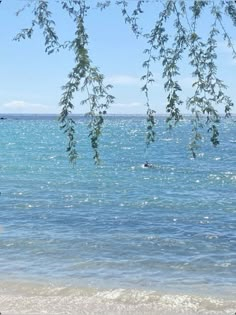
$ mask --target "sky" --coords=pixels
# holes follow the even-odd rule
[[[26,10],[16,17],[16,11],[24,6],[27,0],[3,0],[0,6],[0,24],[1,48],[0,53],[1,73],[0,96],[0,115],[8,113],[20,113],[57,114],[60,110],[58,105],[61,95],[61,87],[67,82],[67,76],[74,64],[74,57],[72,52],[64,51],[50,55],[46,55],[44,47],[44,41],[39,30],[35,31],[32,39],[19,42],[13,40],[16,34],[23,28],[30,26],[32,15],[31,10]],[[117,6],[113,5],[102,12],[96,9],[96,0],[91,0],[89,13],[86,19],[86,26],[89,36],[89,49],[91,58],[95,64],[105,76],[105,82],[114,85],[112,93],[115,97],[115,102],[109,110],[109,114],[146,114],[145,97],[141,91],[142,83],[139,78],[146,73],[141,64],[145,59],[143,52],[147,46],[144,40],[137,40],[127,24],[125,24],[121,13]],[[219,39],[218,47],[219,59],[219,76],[226,81],[228,88],[228,94],[236,104],[236,89],[234,88],[236,75],[236,61],[232,59],[232,55],[223,42],[223,39]],[[159,114],[165,114],[166,94],[164,90],[160,64],[154,63],[152,70],[156,80],[151,89],[150,96],[151,107]],[[59,35],[64,40],[73,39],[74,26],[58,8],[55,4],[57,0],[50,0],[51,7],[55,15],[55,19]],[[182,96],[184,100],[191,95],[193,79],[188,61],[184,59],[181,63],[181,74],[178,79],[183,89]],[[151,3],[143,19],[143,25],[148,28],[158,9]],[[88,112],[87,108],[80,105],[81,95],[76,95],[74,99],[75,109],[74,113],[78,114]],[[236,43],[236,29],[229,23],[227,27]],[[203,18],[201,26],[203,31],[207,19]],[[129,0],[133,5],[136,0]],[[183,105],[182,112],[187,112]],[[224,111],[220,106],[219,111]],[[235,107],[232,113],[236,113]]]

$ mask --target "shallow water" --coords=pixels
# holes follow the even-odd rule
[[[116,314],[192,314],[233,314],[236,310],[234,299],[236,295],[236,218],[236,163],[236,130],[234,121],[223,121],[221,127],[221,144],[216,150],[204,143],[197,160],[193,160],[187,150],[190,126],[188,120],[184,121],[171,133],[165,129],[164,119],[160,118],[158,126],[158,141],[149,149],[145,151],[145,120],[141,117],[110,117],[106,120],[101,146],[102,163],[99,167],[94,166],[88,140],[85,119],[78,119],[78,142],[80,157],[75,169],[69,165],[65,152],[65,139],[55,120],[27,117],[1,121],[0,196],[0,272],[1,281],[0,302],[2,314]],[[147,159],[156,167],[148,169],[142,166]]]
[[[202,296],[182,294],[163,294],[163,292],[151,290],[123,289],[103,289],[88,288],[57,286],[54,284],[45,285],[19,281],[16,283],[4,283],[5,288],[0,290],[0,302],[2,313],[7,315],[14,314],[59,314],[97,314],[126,315],[130,314],[135,315],[147,314],[156,315],[169,315],[186,314],[190,315],[199,314],[216,315],[231,314],[235,313],[236,302],[229,299],[206,296]]]

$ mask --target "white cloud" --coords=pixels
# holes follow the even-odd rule
[[[178,80],[183,90],[186,89],[192,89],[192,85],[195,81],[195,78],[193,77],[183,77]]]
[[[222,41],[218,42],[218,48],[221,53],[230,53],[232,52],[232,48],[228,47],[227,41],[225,40],[226,41]],[[232,44],[235,50],[236,46],[236,40],[231,40]]]
[[[137,102],[132,102],[128,103],[116,103],[112,104],[108,112],[108,113],[113,114],[133,114],[131,113],[140,114],[144,114],[146,111],[145,105],[143,103]]]
[[[126,107],[131,108],[136,108],[141,106],[142,104],[139,102],[132,102],[130,103],[115,103],[114,105],[118,108],[128,108]]]
[[[142,82],[141,83],[140,77],[136,76],[126,75],[111,75],[113,76],[109,76],[106,78],[106,82],[109,84],[116,85],[131,85],[140,86]]]
[[[228,62],[231,66],[235,66],[236,64],[236,59],[233,57],[234,55],[232,47],[228,47],[227,43],[226,41],[222,41],[218,43],[218,50],[221,55],[224,55],[220,57],[222,58],[220,59],[225,58],[224,60],[227,60]],[[234,48],[234,52],[236,49],[236,40],[232,40],[232,44]]]
[[[0,105],[0,111],[3,113],[47,113],[52,112],[52,111],[49,106],[42,104],[31,103],[20,100],[14,100],[7,103]]]

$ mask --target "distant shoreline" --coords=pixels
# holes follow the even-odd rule
[[[58,114],[54,113],[46,114],[39,113],[41,114],[21,113],[10,113],[6,114],[0,114],[0,120],[15,119],[25,119],[23,118],[30,119],[57,119],[59,116],[59,112]],[[126,118],[135,117],[145,118],[147,116],[144,114],[106,114],[105,117],[119,117],[117,118],[122,117]],[[88,118],[88,114],[73,114],[69,116],[71,117],[76,118]],[[166,114],[157,114],[156,117],[164,118],[169,116]],[[183,118],[190,118],[193,116],[190,114],[183,114]],[[222,114],[220,114],[220,117],[222,118],[226,117]],[[231,117],[236,117],[236,114],[232,114]]]

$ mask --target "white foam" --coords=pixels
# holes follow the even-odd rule
[[[148,291],[133,289],[122,289],[100,290],[89,288],[82,288],[68,287],[49,285],[37,285],[30,283],[5,283],[0,290],[0,302],[2,315],[21,315],[26,314],[30,315],[37,314],[64,315],[68,314],[73,315],[85,314],[94,315],[142,315],[175,315],[180,314],[193,315],[197,314],[208,315],[230,315],[234,314],[236,307],[235,301],[216,298],[212,297],[204,297],[189,295],[166,294],[155,291]]]

